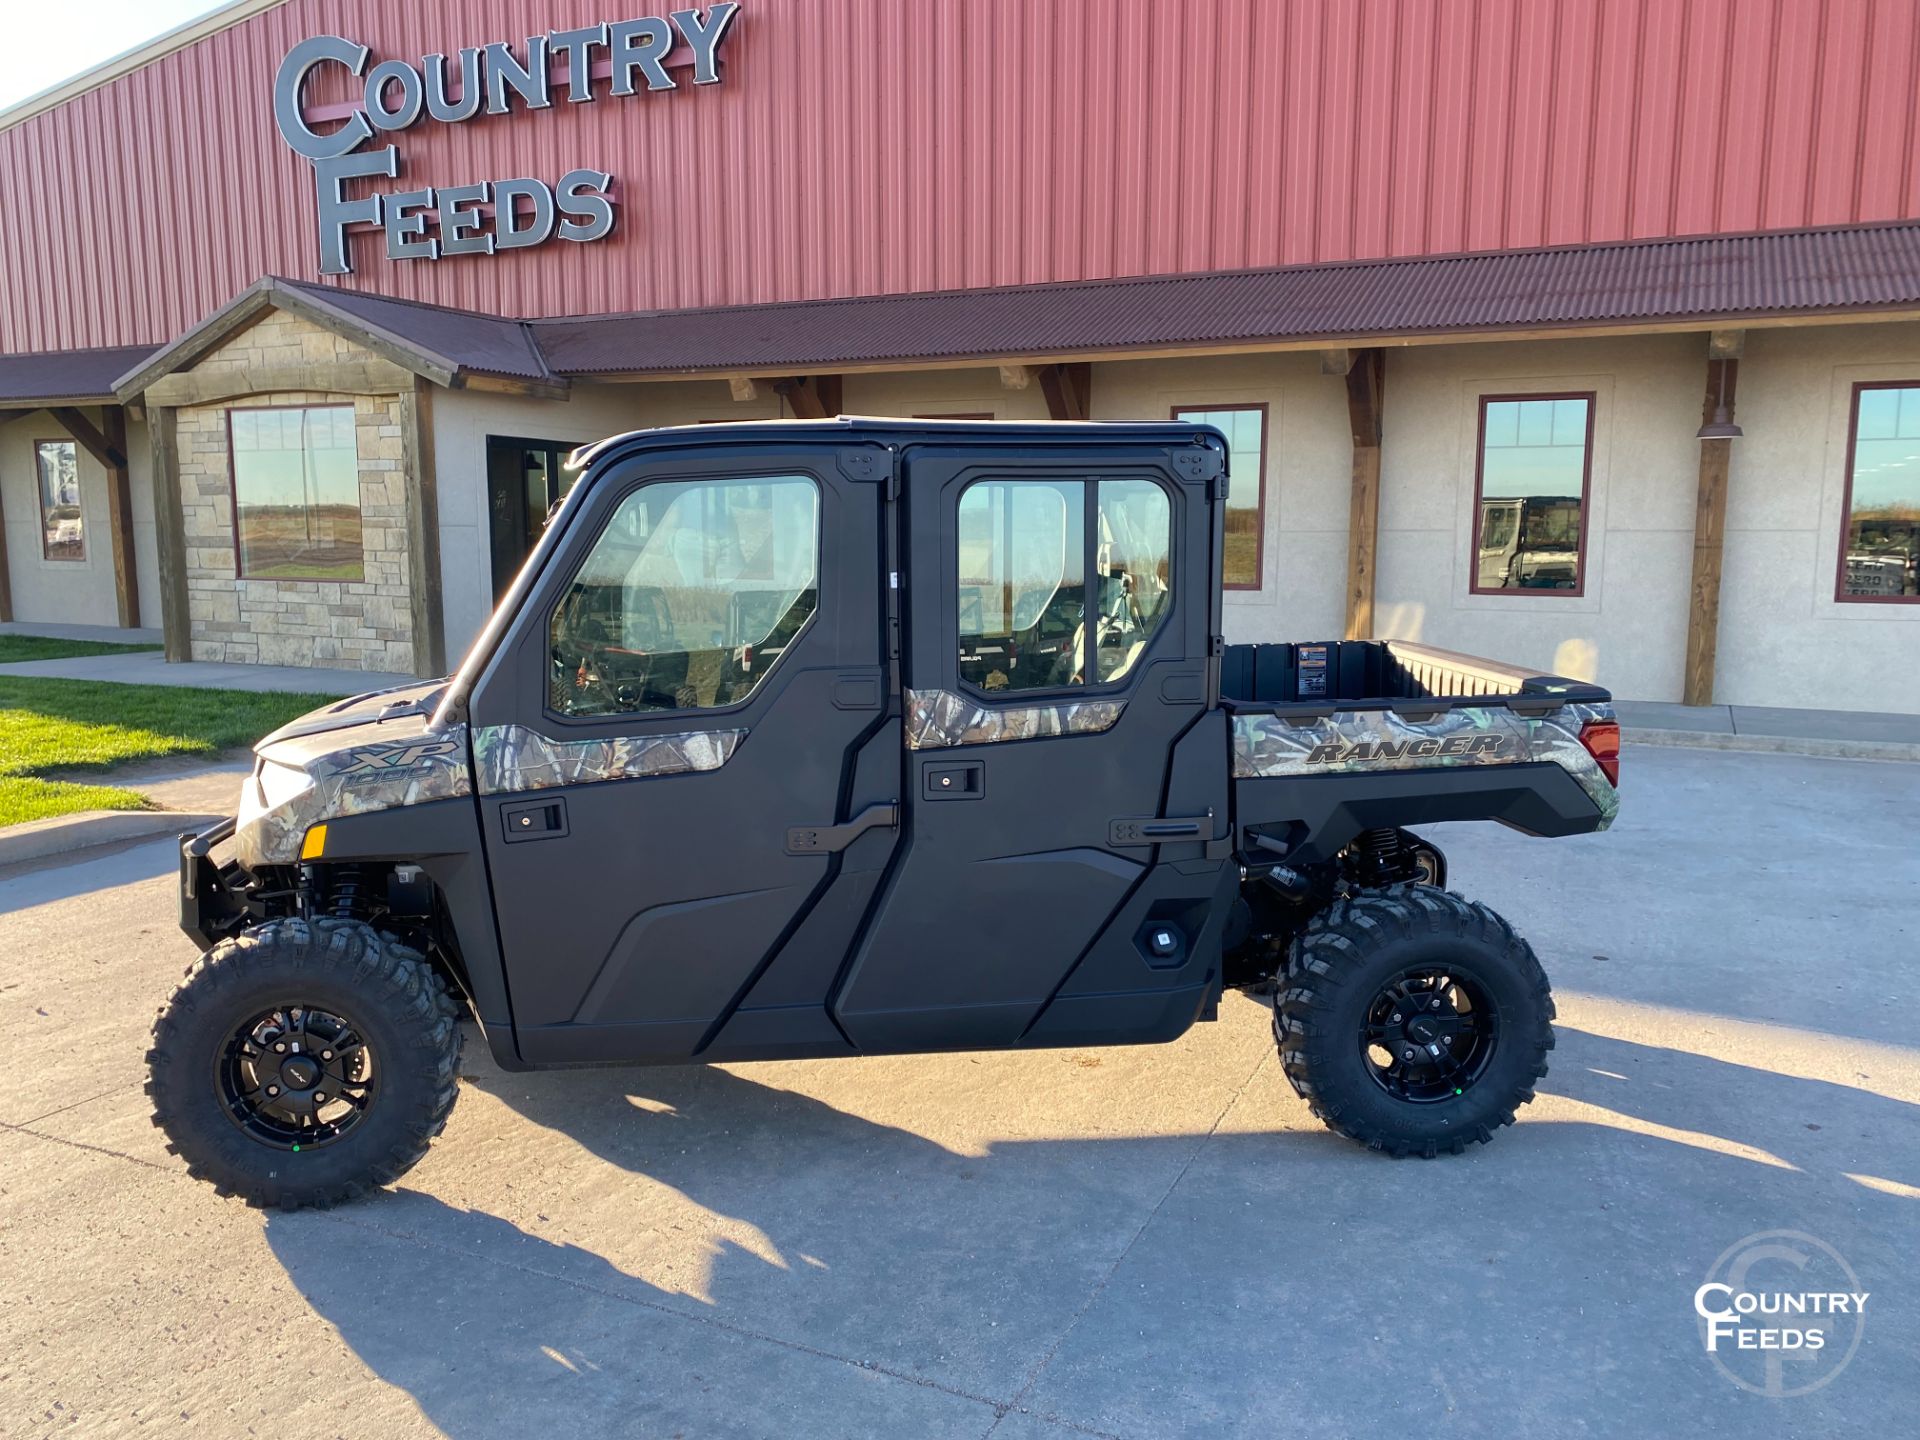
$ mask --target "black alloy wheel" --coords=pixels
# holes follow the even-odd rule
[[[372,1049],[360,1029],[344,1017],[307,1005],[289,1005],[266,1011],[240,1023],[231,1034],[217,1062],[216,1083],[228,1116],[242,1131],[263,1144],[293,1152],[317,1149],[345,1137],[364,1119],[377,1099],[380,1078]]]
[[[1381,984],[1368,1008],[1358,1039],[1372,1080],[1395,1099],[1418,1105],[1460,1097],[1486,1072],[1498,1042],[1498,1016],[1484,987],[1467,974],[1413,966]]]

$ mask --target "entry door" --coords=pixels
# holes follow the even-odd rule
[[[1142,465],[1137,447],[1101,463],[1100,453],[1077,451],[1071,463],[973,458],[961,450],[908,452],[909,598],[903,848],[834,1007],[841,1026],[863,1052],[1016,1044],[1153,867],[1157,850],[1117,840],[1114,820],[1162,816],[1176,743],[1206,712],[1211,554],[1204,485],[1177,478],[1170,466]]]
[[[563,497],[574,479],[563,463],[574,446],[569,443],[496,436],[487,436],[487,462],[490,555],[495,601],[505,592],[538,539],[553,506]]]
[[[477,786],[520,1054],[532,1061],[674,1059],[701,1052],[779,955],[818,978],[817,987],[755,1033],[774,1052],[834,1034],[823,1001],[859,914],[831,923],[803,924],[834,890],[841,852],[856,837],[887,846],[898,771],[857,781],[861,754],[875,747],[897,757],[898,738],[886,734],[879,555],[880,483],[847,477],[831,451],[704,446],[675,455],[658,453],[596,477],[475,695],[472,710]],[[797,946],[831,957],[810,967]]]

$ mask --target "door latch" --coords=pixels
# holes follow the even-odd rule
[[[503,806],[500,812],[504,842],[509,843],[567,836],[569,829],[564,798],[557,797]]]

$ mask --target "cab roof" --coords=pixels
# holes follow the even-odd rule
[[[568,463],[575,469],[644,449],[737,443],[742,440],[757,442],[896,444],[939,439],[1022,445],[1137,443],[1162,446],[1204,443],[1209,437],[1225,449],[1225,436],[1213,426],[1183,421],[1021,421],[934,419],[845,415],[823,419],[742,420],[642,429],[611,436],[574,449]]]

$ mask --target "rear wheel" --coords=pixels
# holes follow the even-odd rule
[[[287,919],[269,922],[221,943],[197,962],[160,1012],[148,1057],[153,1117],[193,1175],[259,1206],[328,1206],[390,1183],[419,1161],[444,1125],[455,1099],[459,1045],[458,1008],[425,957],[357,921]]]
[[[1273,1020],[1285,1074],[1319,1119],[1337,1132],[1391,1155],[1458,1153],[1514,1120],[1517,1107],[1531,1100],[1554,1041],[1551,1023],[1554,1013],[1548,982],[1530,946],[1492,909],[1429,885],[1403,884],[1340,899],[1312,920],[1293,943]]]

